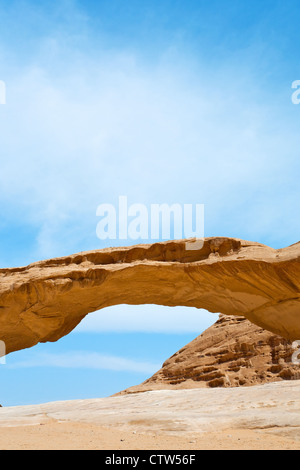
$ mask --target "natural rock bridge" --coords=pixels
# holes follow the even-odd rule
[[[258,243],[228,238],[206,238],[201,249],[190,250],[185,240],[91,251],[60,258],[35,263],[26,267],[0,270],[0,339],[6,343],[7,353],[33,346],[40,342],[55,341],[72,331],[88,313],[116,304],[158,304],[168,306],[187,306],[201,308],[230,315],[242,315],[259,326],[291,340],[300,339],[300,242],[287,248],[276,250]]]

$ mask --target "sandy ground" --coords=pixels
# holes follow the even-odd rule
[[[157,450],[240,449],[300,449],[300,381],[274,383],[258,386],[228,389],[162,390],[115,397],[90,400],[78,400],[66,402],[57,402],[41,405],[4,408],[0,409],[0,450],[52,449]]]
[[[300,450],[300,441],[287,437],[275,436],[267,433],[248,430],[227,430],[220,432],[207,433],[190,435],[190,437],[163,435],[150,433],[142,434],[136,434],[132,432],[106,428],[102,426],[80,423],[49,423],[44,425],[26,426],[3,429],[0,438],[0,450],[130,450],[231,450],[246,450],[250,449],[265,450],[275,450],[279,449],[290,450]]]

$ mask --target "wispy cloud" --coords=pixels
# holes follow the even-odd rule
[[[74,331],[76,333],[89,333],[120,332],[127,333],[132,332],[176,334],[187,334],[192,333],[198,335],[207,328],[217,321],[219,315],[207,312],[206,310],[188,307],[167,307],[155,305],[141,305],[137,306],[127,305],[118,305],[94,312],[85,317],[85,318]]]
[[[96,235],[96,207],[103,202],[116,203],[119,195],[127,195],[129,203],[204,203],[206,207],[206,235],[232,235],[261,241],[266,239],[295,241],[290,234],[299,230],[299,220],[293,216],[292,203],[299,193],[295,169],[299,167],[297,149],[300,143],[292,117],[276,108],[267,95],[263,99],[258,80],[246,78],[245,72],[233,66],[223,70],[221,65],[215,72],[206,64],[194,65],[179,57],[177,64],[165,58],[151,69],[134,55],[126,52],[99,55],[98,60],[78,58],[72,49],[63,70],[54,62],[53,70],[37,61],[7,79],[7,104],[0,116],[1,140],[1,205],[11,214],[17,213],[23,223],[35,226],[37,231],[35,252],[30,254],[34,259],[56,256],[79,250],[101,247]],[[222,75],[222,87],[216,78]]]
[[[49,367],[56,368],[81,369],[109,370],[112,371],[122,371],[138,373],[152,374],[159,369],[162,365],[149,362],[143,362],[116,356],[101,354],[96,352],[78,351],[67,351],[69,352],[55,354],[47,353],[36,353],[29,355],[27,359],[15,362],[9,358],[5,366],[2,366],[9,369],[32,368],[40,367],[45,368]]]
[[[90,29],[88,15],[73,2],[56,2],[53,16],[45,15],[41,8],[32,9],[29,2],[23,4],[28,25],[38,23],[38,40],[12,62],[4,60],[7,90],[7,105],[2,107],[0,113],[1,205],[9,223],[17,216],[21,224],[34,227],[36,234],[34,250],[26,251],[27,261],[103,246],[96,236],[96,209],[100,203],[117,203],[119,195],[127,195],[129,203],[202,203],[206,205],[205,234],[234,236],[282,245],[297,241],[300,221],[294,214],[294,202],[299,196],[298,174],[299,170],[298,150],[300,143],[299,124],[290,100],[290,83],[297,77],[291,76],[282,90],[268,81],[268,70],[257,68],[257,50],[261,51],[262,43],[251,42],[251,47],[239,51],[238,55],[225,54],[227,60],[211,61],[178,47],[174,36],[171,44],[165,43],[152,61],[127,44],[111,47]],[[11,49],[20,50],[4,42],[1,50],[6,58],[12,56]],[[13,12],[21,15],[22,11],[16,3]],[[267,56],[267,43],[262,53]]]

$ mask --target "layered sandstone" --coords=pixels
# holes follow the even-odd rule
[[[163,389],[204,388],[250,386],[285,380],[295,380],[300,379],[300,368],[298,364],[293,364],[292,357],[295,351],[291,342],[279,336],[265,330],[253,324],[243,317],[220,315],[219,320],[211,327],[177,352],[164,363],[161,369],[150,378],[140,385],[132,387],[119,394],[125,394]]]
[[[120,304],[157,304],[169,306],[190,306],[231,315],[242,315],[255,324],[289,340],[300,339],[300,243],[278,250],[257,243],[227,238],[206,238],[201,248],[187,244],[185,240],[92,251],[35,263],[26,267],[0,270],[0,340],[5,341],[7,353],[32,346],[40,342],[55,341],[72,331],[88,313],[110,306]]]

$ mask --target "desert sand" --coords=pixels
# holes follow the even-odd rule
[[[207,389],[161,390],[98,399],[51,403],[40,405],[13,407],[0,409],[0,449],[64,449],[149,450],[244,449],[300,449],[300,381],[296,381],[272,383],[250,387]]]
[[[208,434],[192,434],[188,437],[178,436],[170,436],[165,434],[149,433],[139,434],[112,429],[96,425],[70,422],[72,423],[50,423],[39,426],[26,426],[4,429],[0,439],[0,450],[111,450],[115,451],[136,450],[151,450],[155,451],[162,450],[236,450],[300,450],[299,440],[287,436],[273,435],[267,432],[258,432],[250,430],[234,430],[230,429],[220,432],[212,432]]]

